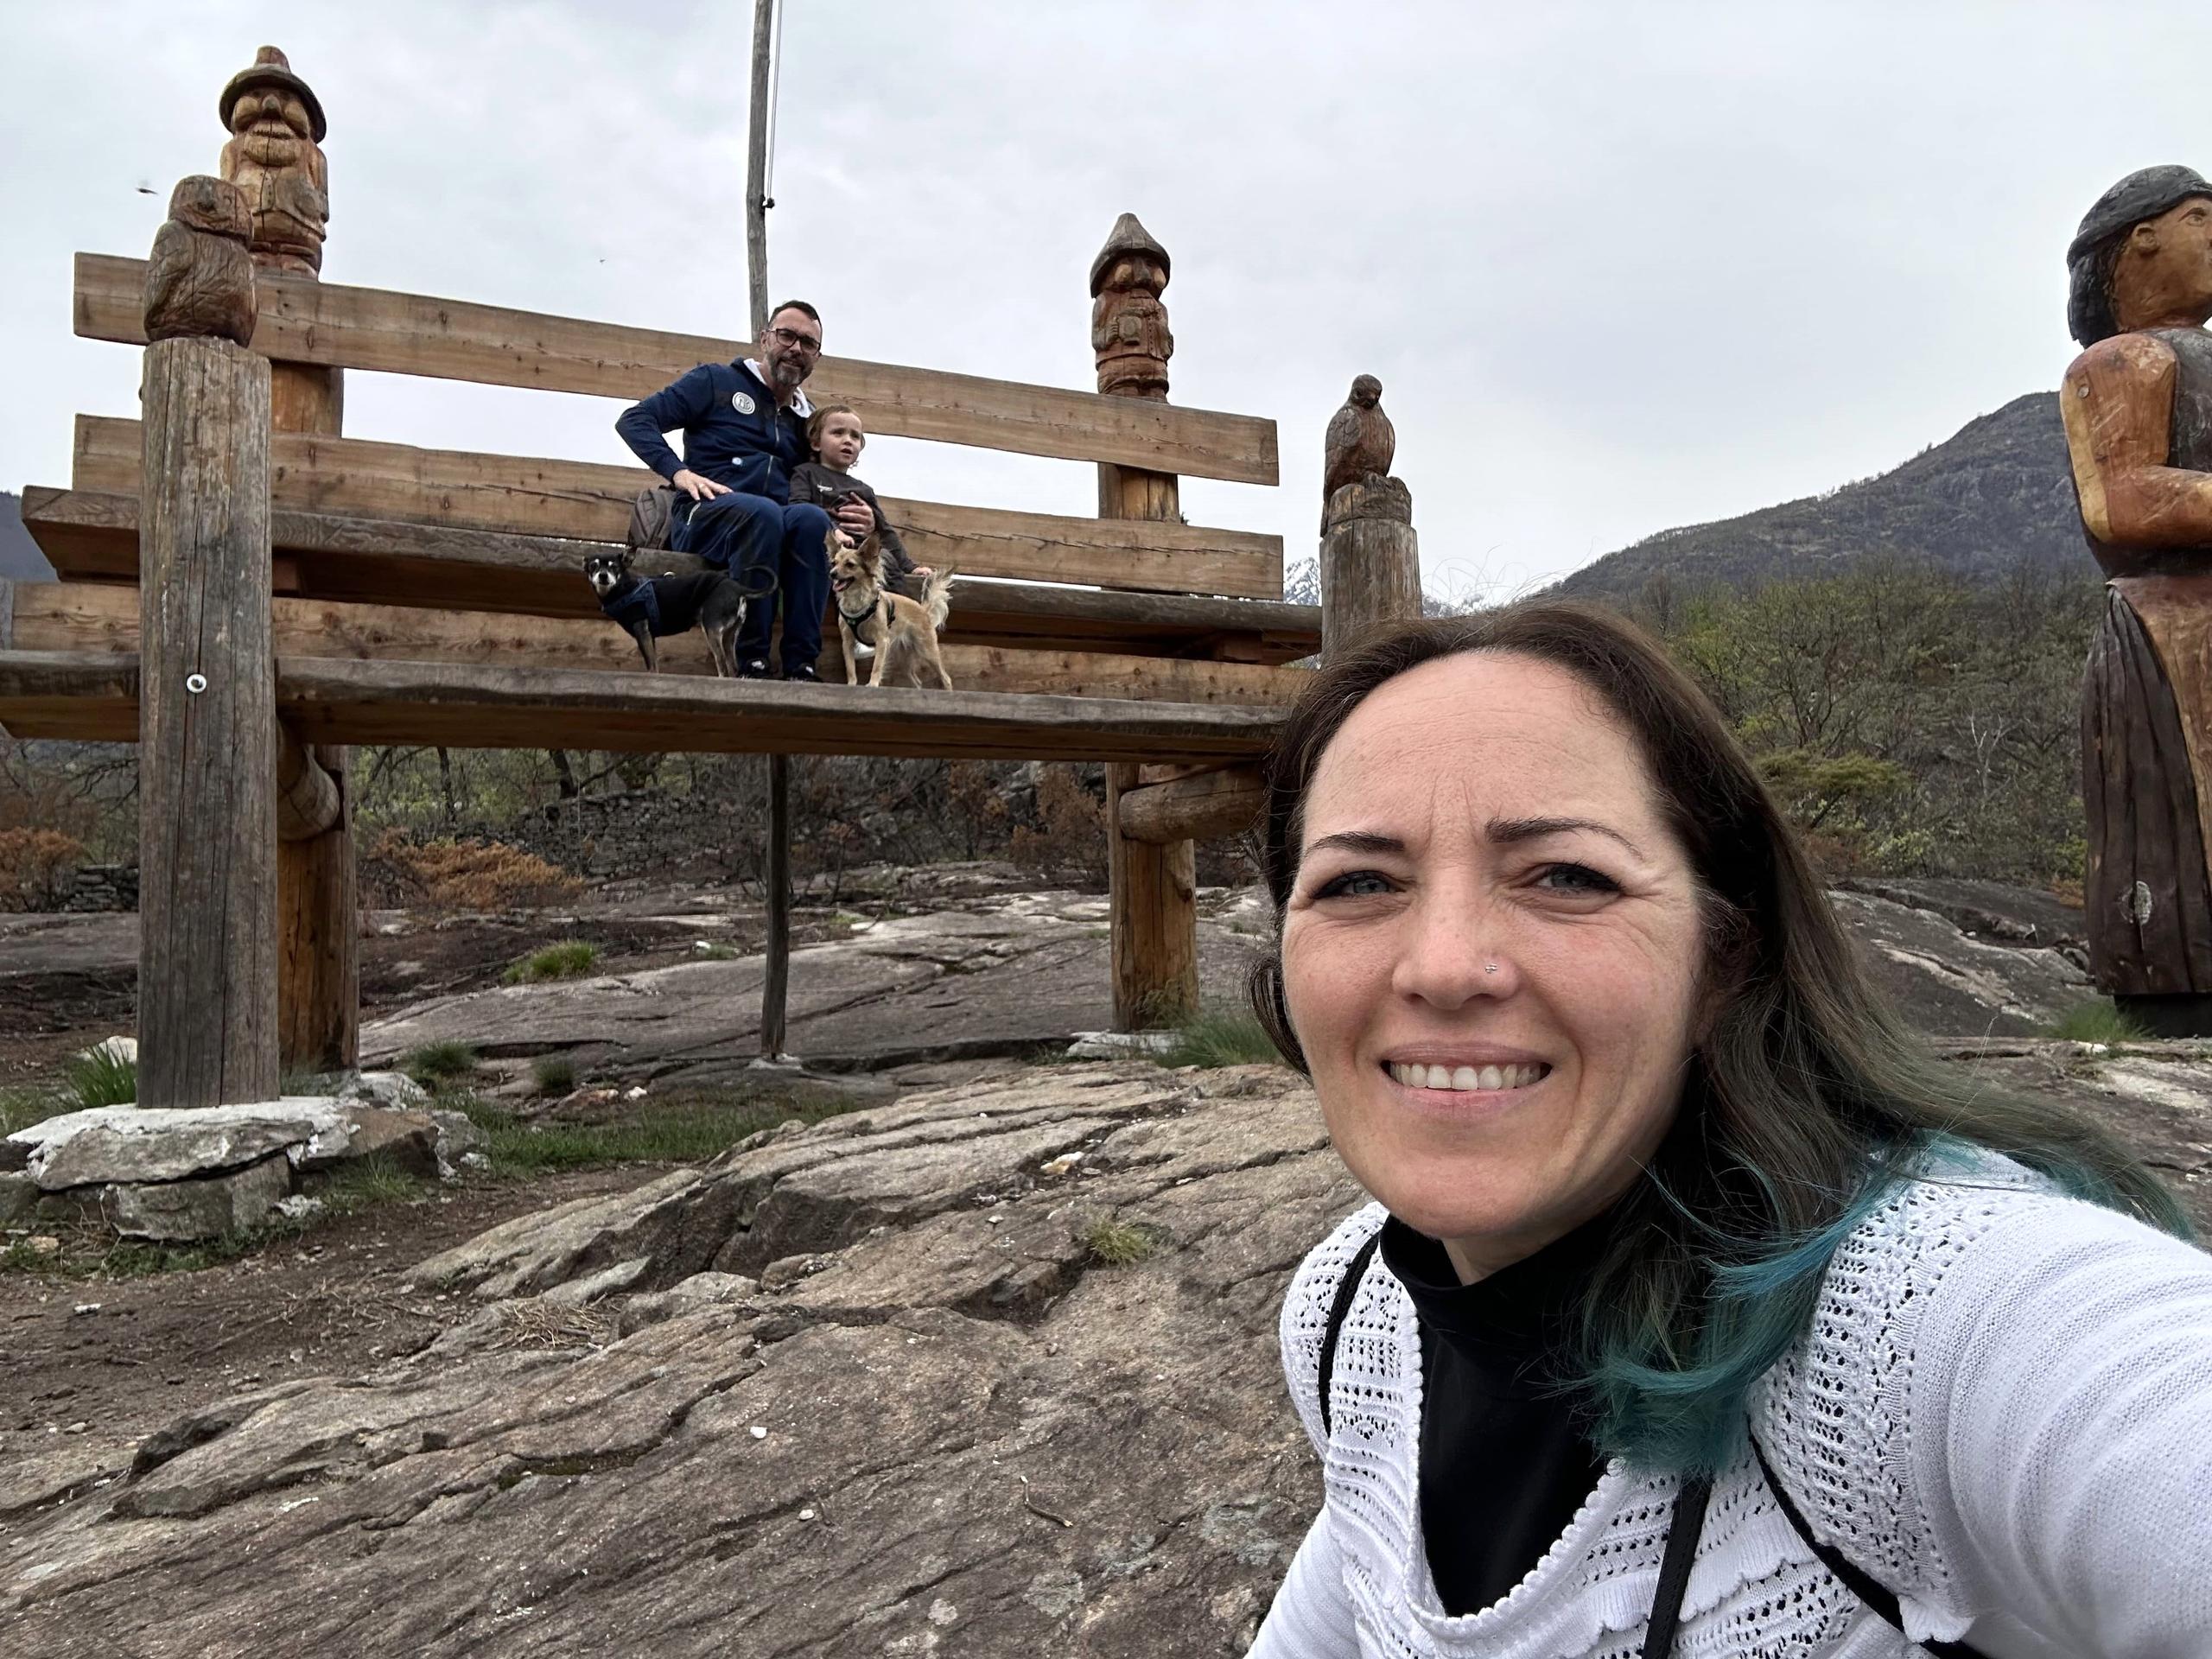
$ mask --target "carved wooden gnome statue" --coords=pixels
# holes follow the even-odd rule
[[[323,111],[312,89],[290,70],[286,55],[276,47],[264,46],[252,66],[234,76],[223,90],[219,106],[223,124],[233,135],[220,154],[221,172],[245,193],[252,219],[251,249],[256,263],[268,268],[318,273],[329,211],[327,162],[320,145],[327,130]]]
[[[1174,347],[1166,308],[1160,297],[1170,277],[1170,256],[1131,213],[1122,213],[1090,271],[1090,289],[1094,297],[1092,338],[1100,393],[1165,400],[1168,391],[1167,364]]]
[[[2086,540],[2108,581],[2104,620],[2090,651],[2083,703],[2083,793],[2088,824],[2084,913],[2096,983],[2154,1035],[2212,1035],[2212,658],[2204,646],[2212,622],[2212,182],[2186,167],[2144,168],[2115,184],[2091,207],[2069,251],[2070,331],[2085,349],[2068,369],[2059,399]]]
[[[244,346],[251,342],[257,317],[253,264],[248,248],[251,224],[245,197],[232,183],[207,175],[181,179],[172,194],[168,219],[157,231],[148,266],[145,287],[144,326],[148,342],[178,337],[221,337]]]

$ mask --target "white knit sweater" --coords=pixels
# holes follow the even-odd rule
[[[1902,1189],[1848,1236],[1829,1268],[1808,1334],[1754,1390],[1752,1429],[1815,1534],[1898,1597],[1911,1635],[1968,1642],[1993,1659],[2199,1659],[2212,1657],[2212,1257],[2114,1213],[2058,1196],[2018,1166],[1993,1159]],[[1316,1393],[1320,1342],[1338,1284],[1351,1256],[1384,1218],[1376,1205],[1356,1213],[1306,1257],[1287,1297],[1281,1324],[1283,1360],[1296,1407],[1324,1459],[1325,1501],[1250,1652],[1256,1658],[1637,1659],[1653,1598],[1676,1482],[1611,1466],[1559,1540],[1504,1600],[1460,1618],[1441,1611],[1418,1529],[1421,1344],[1411,1300],[1378,1259],[1369,1269],[1341,1330],[1331,1390],[1335,1435],[1325,1441]],[[1800,1541],[1748,1452],[1715,1483],[1675,1648],[1681,1659],[1881,1659],[1921,1653],[1846,1589]]]

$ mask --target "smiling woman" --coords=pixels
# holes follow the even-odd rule
[[[2212,1590],[2191,1567],[2212,1550],[2212,1260],[2190,1247],[2173,1198],[2093,1123],[2052,1108],[1999,1098],[1925,1053],[1874,993],[1802,855],[1739,747],[1698,691],[1632,626],[1570,603],[1535,602],[1393,632],[1325,667],[1287,723],[1271,765],[1262,864],[1281,918],[1278,952],[1255,974],[1254,1001],[1283,1053],[1310,1074],[1338,1152],[1375,1200],[1307,1256],[1283,1310],[1283,1356],[1294,1396],[1325,1463],[1326,1501],[1254,1650],[1258,1655],[1635,1654],[1800,1655],[2172,1655],[2212,1653]]]

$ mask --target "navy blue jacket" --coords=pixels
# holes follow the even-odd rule
[[[792,409],[779,409],[771,392],[748,366],[737,363],[701,365],[658,392],[630,407],[616,420],[616,430],[639,458],[665,480],[683,467],[741,493],[764,497],[780,504],[786,499],[791,469],[808,460],[804,416]],[[681,429],[685,451],[680,458],[661,435]]]

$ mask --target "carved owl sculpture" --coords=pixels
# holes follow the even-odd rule
[[[1347,402],[1332,416],[1325,431],[1323,531],[1327,529],[1327,505],[1338,490],[1370,474],[1388,475],[1395,455],[1395,430],[1388,416],[1378,406],[1382,387],[1374,376],[1362,374],[1352,382]]]
[[[144,325],[148,342],[176,337],[215,336],[245,346],[252,339],[257,315],[252,261],[248,248],[252,222],[244,197],[234,185],[210,175],[194,175],[181,181],[171,195],[168,219],[156,233],[149,262],[144,292]]]

